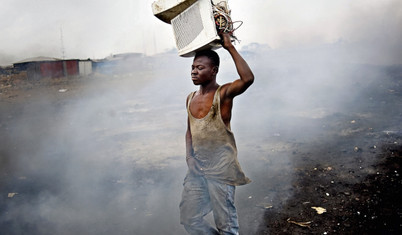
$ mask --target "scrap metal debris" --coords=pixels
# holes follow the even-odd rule
[[[316,213],[318,214],[322,214],[326,212],[326,209],[321,207],[310,207],[318,212]]]
[[[287,221],[289,223],[295,224],[301,226],[301,227],[305,227],[310,228],[310,226],[312,222],[313,221],[302,222],[298,222],[290,220],[290,218],[288,218]]]
[[[8,198],[12,198],[17,194],[19,193],[8,193]]]
[[[269,209],[273,208],[273,205],[269,203],[260,203],[255,206],[258,207],[265,209]]]

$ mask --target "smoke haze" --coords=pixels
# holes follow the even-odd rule
[[[1,209],[6,212],[0,216],[1,230],[9,234],[16,234],[28,231],[32,234],[69,234],[74,233],[97,234],[161,234],[185,234],[179,223],[178,205],[182,188],[181,184],[186,171],[184,156],[184,135],[186,128],[185,96],[195,89],[189,78],[191,59],[178,58],[174,53],[154,58],[153,71],[141,71],[128,75],[89,78],[70,87],[66,93],[61,93],[57,90],[64,87],[62,83],[54,88],[39,87],[37,92],[28,89],[23,96],[26,101],[12,107],[7,106],[7,98],[1,101],[9,110],[1,113],[1,147],[3,174],[2,187],[5,192],[19,193],[11,199],[3,195]],[[280,208],[292,194],[291,183],[295,177],[292,173],[300,160],[294,153],[315,143],[329,144],[332,135],[327,130],[335,125],[330,120],[340,114],[346,115],[346,119],[370,117],[375,114],[368,112],[360,112],[371,100],[361,100],[361,96],[374,84],[381,84],[381,89],[389,89],[386,79],[389,75],[383,67],[357,63],[358,55],[349,55],[342,42],[333,44],[287,50],[274,49],[254,43],[243,48],[242,53],[254,71],[256,78],[255,84],[243,95],[235,99],[232,127],[238,141],[239,159],[245,172],[254,182],[249,185],[237,188],[237,197],[240,213],[262,202],[269,202]],[[237,78],[233,63],[227,53],[220,48],[222,63],[218,80],[221,84]],[[394,130],[399,116],[390,114],[382,130]],[[257,232],[258,226],[252,226],[249,221],[241,220],[243,230],[250,233]],[[356,139],[341,148],[352,149],[360,140]],[[263,219],[263,210],[253,212],[257,218]],[[272,182],[272,188],[260,188],[268,182]],[[339,132],[348,134],[349,129],[338,129]]]

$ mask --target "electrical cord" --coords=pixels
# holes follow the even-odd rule
[[[233,34],[233,32],[237,30],[243,23],[242,21],[232,21],[230,14],[230,12],[227,8],[226,2],[222,1],[216,4],[216,5],[212,3],[212,1],[211,0],[213,10],[213,14],[215,21],[216,26],[218,33],[229,33],[233,39],[234,39],[239,42],[240,42]],[[240,24],[236,27],[233,26],[236,24],[238,23]]]

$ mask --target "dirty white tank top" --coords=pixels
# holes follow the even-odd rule
[[[206,178],[216,180],[233,186],[243,185],[252,182],[244,175],[237,158],[237,150],[234,136],[231,130],[224,123],[221,116],[220,107],[220,91],[221,87],[219,87],[215,93],[212,105],[207,115],[200,119],[193,117],[189,109],[192,98],[195,92],[192,92],[189,96],[187,108],[192,138],[192,145],[194,152],[194,157],[203,169]]]

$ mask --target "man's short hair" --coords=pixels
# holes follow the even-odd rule
[[[217,67],[219,67],[220,61],[219,55],[214,51],[209,49],[207,50],[203,50],[196,52],[194,58],[196,58],[200,56],[205,56],[210,59],[213,65]]]

